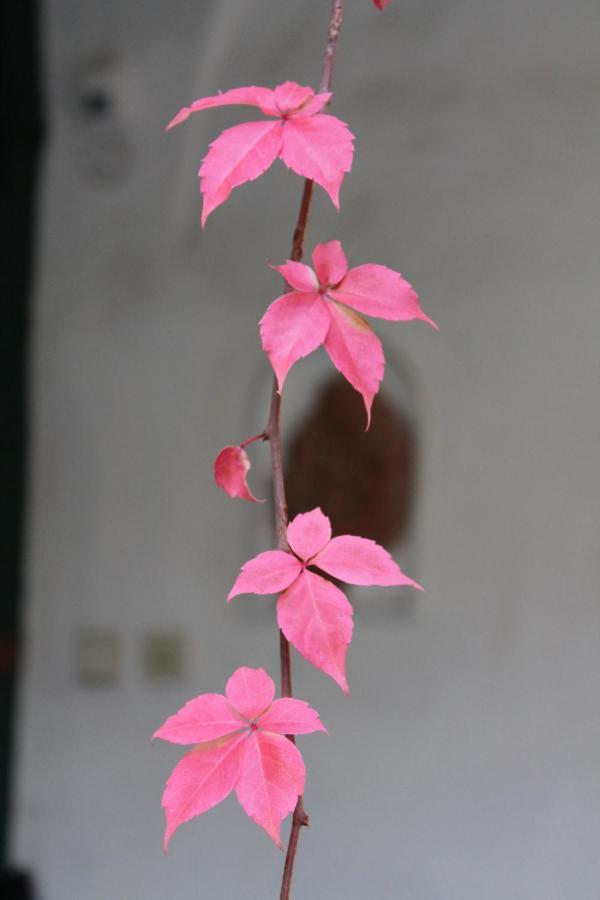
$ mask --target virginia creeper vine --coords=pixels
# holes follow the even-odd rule
[[[279,825],[288,813],[293,812],[279,900],[289,900],[300,831],[310,823],[303,805],[305,769],[294,735],[325,730],[316,712],[303,701],[293,699],[290,643],[311,663],[334,679],[347,694],[345,655],[352,636],[352,607],[337,584],[420,586],[405,575],[387,552],[375,542],[352,535],[332,536],[330,519],[318,508],[288,519],[284,480],[280,425],[283,383],[292,365],[322,345],[336,367],[363,397],[369,425],[371,405],[383,377],[384,361],[382,346],[362,313],[393,321],[421,319],[436,327],[421,309],[416,293],[397,271],[372,263],[349,268],[340,241],[316,245],[312,255],[314,270],[301,262],[315,183],[322,187],[338,207],[340,186],[352,163],[353,135],[342,121],[322,111],[329,105],[345,0],[332,0],[322,73],[318,93],[289,81],[272,89],[247,86],[200,99],[180,110],[168,127],[178,125],[194,113],[217,106],[239,104],[257,106],[267,119],[228,128],[213,142],[200,168],[203,228],[209,215],[226,201],[234,188],[263,174],[278,157],[305,180],[289,260],[276,268],[290,288],[270,305],[260,322],[261,344],[275,372],[268,421],[264,431],[220,451],[214,463],[215,482],[231,496],[257,502],[245,479],[251,464],[245,448],[258,441],[269,441],[274,508],[276,549],[261,553],[243,565],[227,599],[243,594],[276,594],[280,652],[280,699],[274,699],[274,682],[263,669],[239,668],[228,680],[224,694],[203,694],[188,702],[154,734],[171,743],[196,745],[173,769],[162,798],[166,816],[165,849],[180,824],[218,804],[234,789],[245,812],[282,848]],[[391,0],[372,0],[382,10]]]

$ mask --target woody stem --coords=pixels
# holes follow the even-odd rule
[[[287,535],[288,515],[284,481],[280,423],[282,400],[276,377],[273,383],[269,418],[264,434],[270,445],[276,540],[278,549],[288,550]],[[332,0],[328,29],[327,40],[319,89],[320,94],[331,91],[338,44],[343,16],[344,0]],[[280,895],[280,900],[289,900],[300,831],[309,821],[300,796],[293,814],[292,824],[286,856]],[[291,259],[296,262],[302,260],[305,237],[312,200],[314,185],[313,180],[305,179],[301,201],[292,242]],[[290,644],[280,629],[281,697],[292,697],[292,680]],[[288,735],[289,739],[294,743],[294,736]]]

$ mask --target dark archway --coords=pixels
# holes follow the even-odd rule
[[[334,375],[325,382],[307,416],[298,425],[292,437],[286,462],[286,485],[290,517],[319,505],[331,519],[334,534],[355,534],[370,538],[385,546],[398,545],[406,535],[410,522],[415,492],[416,462],[416,439],[410,417],[382,391],[374,400],[371,428],[365,433],[365,412],[361,396],[341,377]]]

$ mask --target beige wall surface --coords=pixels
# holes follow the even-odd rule
[[[392,590],[355,589],[356,635],[348,660],[352,699],[297,659],[296,691],[319,708],[331,734],[301,740],[309,772],[306,801],[314,826],[301,838],[296,897],[396,900],[597,900],[600,881],[600,545],[599,415],[600,7],[596,0],[397,0],[381,15],[368,0],[349,0],[336,77],[335,110],[358,136],[355,167],[343,188],[340,215],[318,195],[308,243],[342,237],[351,262],[378,261],[403,270],[442,329],[438,335],[418,324],[379,326],[388,358],[409,371],[422,451],[418,514],[401,562],[428,590],[416,601]],[[161,851],[160,790],[180,751],[147,739],[164,718],[196,693],[220,690],[227,675],[242,662],[277,669],[277,643],[268,604],[247,599],[227,609],[224,599],[240,563],[271,543],[268,510],[228,502],[213,486],[210,463],[218,448],[262,428],[270,376],[258,342],[256,322],[281,285],[263,262],[286,257],[301,184],[280,164],[268,177],[238,190],[200,233],[196,169],[212,137],[241,116],[238,110],[210,111],[165,137],[162,126],[185,101],[240,84],[317,81],[328,6],[327,0],[169,0],[47,0],[44,7],[45,89],[50,127],[40,209],[33,356],[26,661],[21,683],[13,857],[36,871],[43,900],[162,900],[173,897],[258,900],[275,896],[283,859],[232,800],[180,830],[166,860]],[[86,687],[73,673],[73,650],[79,629],[114,629],[120,641],[120,669],[114,686]],[[156,628],[183,632],[188,652],[185,678],[171,685],[149,683],[139,663],[144,635]],[[318,356],[297,366],[286,392],[287,433],[325,367]],[[98,90],[111,99],[104,114],[90,112],[83,100]],[[263,451],[255,448],[255,489],[268,490]]]

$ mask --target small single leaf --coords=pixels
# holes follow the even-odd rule
[[[325,547],[332,537],[331,524],[329,519],[318,507],[308,512],[297,515],[288,526],[287,533],[288,543],[295,554],[302,560],[309,560]]]
[[[312,116],[320,112],[329,102],[332,96],[332,92],[325,92],[314,95],[300,106],[294,109],[291,115],[294,119]]]
[[[345,173],[351,170],[353,151],[353,136],[345,124],[335,117],[325,114],[303,118],[297,117],[288,120],[283,131],[283,140],[280,155],[285,164],[297,174],[313,180],[327,192],[335,206],[339,209],[339,192]]]
[[[351,310],[332,301],[330,306],[331,322],[324,346],[334,365],[350,383],[363,397],[367,415],[367,429],[370,423],[371,407],[383,376],[385,361],[381,343],[366,321]]]
[[[272,703],[275,693],[275,686],[273,681],[263,668],[239,667],[229,679],[226,686],[226,696],[228,701],[234,709],[248,720],[253,720],[265,711]]]
[[[330,582],[311,572],[306,571],[280,596],[277,605],[278,623],[285,636],[308,661],[332,677],[344,692],[349,693],[345,671],[345,657],[352,635],[352,608],[342,591]]]
[[[281,822],[294,808],[305,784],[305,766],[301,755],[293,743],[281,735],[261,732],[254,732],[246,743],[244,756],[236,789],[238,800],[247,814],[266,831],[279,848],[282,848],[280,833]]]
[[[275,300],[269,307],[260,322],[260,335],[263,348],[277,377],[279,391],[281,391],[287,374],[296,361],[317,349],[323,341],[330,325],[330,315],[328,306],[318,293],[304,293],[290,292]]]
[[[392,0],[373,0],[373,1],[375,5],[379,10],[383,10],[391,1]]]
[[[248,732],[227,737],[199,746],[186,755],[177,765],[169,777],[163,794],[162,801],[167,823],[164,838],[164,849],[167,853],[169,842],[179,826],[193,817],[201,814],[224,800],[233,789],[239,777],[245,743],[248,739]]]
[[[281,734],[304,734],[319,731],[327,731],[321,722],[318,713],[305,702],[294,698],[281,698],[274,701],[264,714],[260,717],[258,722],[260,729]]]
[[[211,108],[229,105],[249,105],[256,106],[267,115],[279,115],[275,100],[273,90],[266,87],[248,86],[246,87],[235,88],[219,94],[195,100],[189,107],[183,107],[167,126],[167,131],[185,121],[192,114]]]
[[[324,286],[331,285],[336,285],[343,279],[346,274],[348,269],[346,257],[339,240],[335,240],[325,243],[316,245],[312,257],[315,270],[319,283]]]
[[[319,283],[314,271],[310,267],[305,264],[288,260],[285,264],[271,267],[280,273],[292,289],[301,293],[318,293],[319,289]]]
[[[154,733],[153,738],[157,738],[177,744],[194,744],[212,741],[247,726],[247,722],[232,708],[223,695],[219,694],[203,694],[189,701],[175,714],[167,719],[163,725]]]
[[[393,321],[405,321],[415,319],[422,319],[437,329],[437,325],[421,309],[417,295],[410,284],[398,273],[384,266],[375,264],[366,264],[351,269],[336,288],[328,291],[328,295],[362,313]]]
[[[209,214],[226,200],[234,188],[261,175],[269,168],[280,152],[282,141],[282,127],[280,121],[267,120],[240,124],[226,130],[212,143],[200,169],[201,189],[204,199],[201,222],[203,227]]]
[[[255,497],[249,489],[246,478],[247,473],[252,466],[245,450],[239,446],[227,446],[221,450],[214,462],[214,477],[216,484],[232,498],[239,498],[261,503],[266,502]]]
[[[228,601],[239,594],[252,593],[263,595],[277,593],[290,585],[300,572],[302,568],[301,564],[293,555],[284,551],[275,550],[263,552],[244,564],[228,596]]]
[[[418,584],[404,574],[400,568],[385,549],[372,540],[349,535],[344,535],[333,538],[321,552],[312,560],[313,564],[335,578],[351,584],[360,585],[407,585],[423,590]]]
[[[315,97],[315,93],[313,89],[309,87],[300,85],[294,82],[288,81],[277,86],[274,90],[274,99],[278,109],[279,113],[287,115],[302,107]]]

